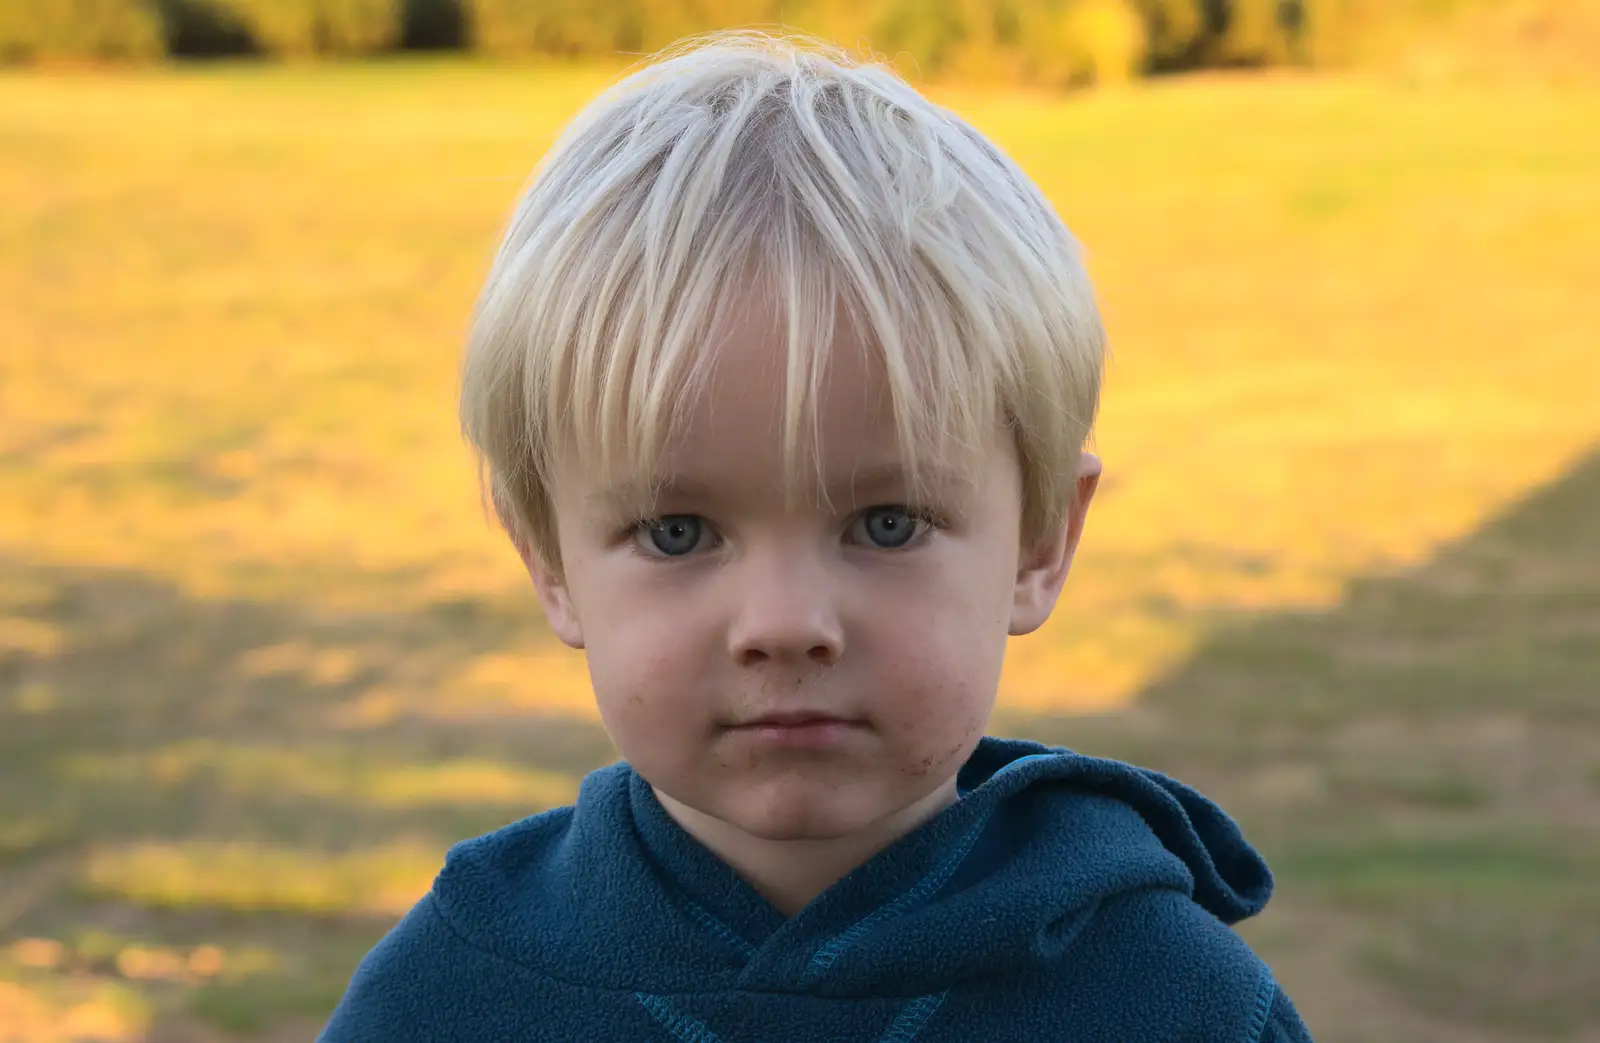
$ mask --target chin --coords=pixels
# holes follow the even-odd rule
[[[854,835],[869,826],[877,816],[844,806],[837,792],[817,793],[782,792],[751,794],[729,810],[725,818],[750,835],[769,841],[826,841]]]

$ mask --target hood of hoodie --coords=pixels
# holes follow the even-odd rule
[[[793,917],[785,917],[669,817],[645,781],[622,762],[587,775],[575,805],[541,814],[453,848],[433,891],[442,913],[470,943],[574,985],[666,993],[733,989],[839,997],[919,996],[980,978],[1013,974],[1069,955],[1081,930],[1108,899],[1139,889],[1179,891],[1228,925],[1259,912],[1271,895],[1272,879],[1265,863],[1221,809],[1196,791],[1157,772],[1025,741],[984,738],[957,778],[961,799],[844,877]]]

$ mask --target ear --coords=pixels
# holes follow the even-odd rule
[[[1057,601],[1069,571],[1084,528],[1085,519],[1102,471],[1101,460],[1093,454],[1084,451],[1080,458],[1075,494],[1065,523],[1059,531],[1051,534],[1037,546],[1025,552],[1019,564],[1009,631],[1013,637],[1032,633],[1047,620]]]
[[[569,589],[562,575],[540,559],[534,552],[530,542],[521,525],[501,511],[497,502],[497,514],[533,583],[536,593],[552,631],[563,643],[574,649],[585,648],[580,620]]]

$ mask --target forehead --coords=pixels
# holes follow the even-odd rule
[[[884,359],[842,308],[836,308],[808,354],[792,361],[783,330],[783,315],[761,296],[754,296],[735,310],[705,345],[705,382],[683,398],[666,444],[664,463],[739,443],[782,444],[786,419],[797,414],[814,423],[814,433],[820,458],[810,463],[825,467],[834,457],[853,457],[864,441],[894,452],[895,432],[894,400]]]
[[[787,347],[783,310],[754,295],[734,306],[703,348],[703,379],[677,403],[660,452],[651,457],[625,453],[628,467],[605,472],[585,468],[589,499],[640,507],[674,495],[776,503],[851,501],[858,496],[939,489],[949,495],[973,470],[968,461],[945,453],[905,453],[897,420],[895,394],[884,355],[841,306],[824,325],[829,333],[795,363]],[[785,422],[796,415],[804,421],[795,427]]]

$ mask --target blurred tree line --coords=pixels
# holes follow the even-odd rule
[[[250,54],[286,59],[377,54],[399,50],[458,49],[494,56],[602,56],[648,52],[692,32],[738,25],[789,25],[853,46],[865,46],[910,65],[923,78],[953,77],[1058,86],[1111,82],[1151,73],[1208,67],[1336,63],[1373,12],[1432,0],[540,0],[0,0],[0,62],[111,61]]]

